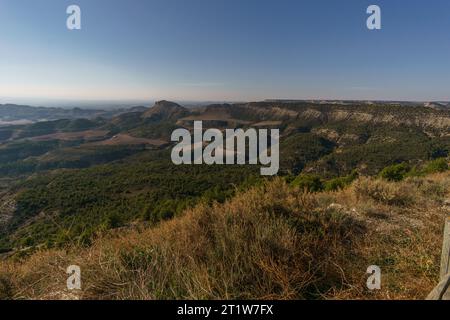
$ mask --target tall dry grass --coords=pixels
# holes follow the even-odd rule
[[[3,261],[0,265],[0,298],[5,299],[273,299],[424,299],[438,279],[438,270],[443,220],[449,208],[445,207],[444,200],[449,197],[450,173],[443,173],[423,178],[416,178],[397,183],[390,183],[375,179],[361,178],[344,191],[312,194],[290,187],[279,178],[250,190],[221,205],[200,205],[179,217],[153,228],[144,228],[116,233],[97,240],[92,247],[42,251],[24,259]],[[82,292],[67,292],[65,268],[73,264],[82,267]],[[365,289],[367,267],[374,263],[382,268],[382,290],[373,293]]]

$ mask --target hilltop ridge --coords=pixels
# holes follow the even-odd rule
[[[179,118],[189,113],[188,109],[185,108],[176,103],[164,100],[156,102],[153,107],[143,113],[142,117],[146,119],[150,119],[156,121],[167,120],[171,120]]]

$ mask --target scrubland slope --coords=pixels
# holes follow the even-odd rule
[[[444,217],[449,211],[450,175],[448,171],[423,177],[408,178],[400,182],[388,182],[374,178],[359,177],[349,188],[335,192],[308,193],[279,179],[266,182],[236,196],[223,204],[208,205],[202,204],[186,211],[180,216],[151,228],[141,227],[109,233],[98,239],[89,248],[77,247],[43,250],[26,257],[11,259],[0,263],[0,298],[27,299],[288,299],[423,299],[437,283]],[[367,267],[374,264],[382,268],[382,290],[370,293],[365,287]],[[70,265],[80,265],[82,273],[82,291],[66,291],[66,268]]]

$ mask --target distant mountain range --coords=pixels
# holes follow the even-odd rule
[[[422,106],[429,107],[437,109],[443,109],[450,108],[450,102],[446,101],[429,101],[425,102],[421,101],[411,101],[377,100],[321,100],[298,100],[276,99],[267,99],[266,102],[294,103],[302,103],[327,104],[350,105],[362,105],[385,104],[392,105],[415,106]]]
[[[53,107],[34,107],[26,105],[6,104],[0,104],[0,122],[13,124],[18,121],[26,121],[33,122],[46,120],[71,119],[79,119],[81,118],[92,119],[97,117],[110,118],[125,112],[144,111],[148,108],[140,106],[129,108],[115,109],[111,110],[89,109],[75,108],[69,109]]]
[[[166,118],[181,118],[193,111],[211,108],[211,106],[242,105],[246,103],[235,103],[231,104],[223,103],[212,103],[208,104],[202,103],[194,104],[190,104],[183,107],[173,102],[163,100],[155,103],[153,108],[142,106],[128,107],[104,110],[99,108],[98,109],[70,108],[72,109],[53,107],[36,107],[27,105],[9,104],[0,104],[0,125],[17,124],[23,124],[40,121],[49,121],[63,119],[94,119],[98,117],[109,119],[122,114],[137,112],[144,112],[143,118],[158,120]],[[277,103],[289,105],[290,104],[298,104],[333,105],[361,106],[368,105],[382,105],[421,106],[438,110],[450,110],[450,102],[439,102],[435,101],[429,102],[380,101],[364,101],[342,100],[296,100],[274,99],[268,99],[263,102],[270,104]]]

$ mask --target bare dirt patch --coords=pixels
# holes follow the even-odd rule
[[[275,126],[280,126],[282,123],[282,121],[263,121],[259,122],[252,125],[256,127]]]
[[[97,142],[86,144],[91,146],[95,145],[99,146],[103,146],[126,145],[137,145],[146,144],[150,145],[159,146],[163,145],[167,143],[168,142],[160,139],[155,139],[139,138],[126,134],[119,134],[114,136],[109,139]]]
[[[61,140],[67,141],[74,140],[84,139],[85,140],[93,140],[98,139],[105,138],[109,131],[103,130],[85,130],[87,131],[73,132],[61,132],[29,138],[28,140],[37,141]]]

